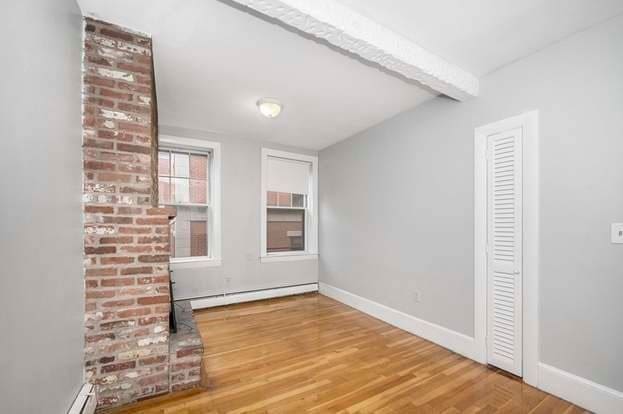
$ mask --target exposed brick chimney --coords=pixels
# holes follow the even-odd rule
[[[169,224],[170,209],[155,208],[157,203],[156,164],[153,159],[156,149],[152,53],[151,39],[107,23],[86,19],[83,97],[84,192],[86,316],[85,370],[87,379],[98,386],[99,407],[108,407],[169,391]]]

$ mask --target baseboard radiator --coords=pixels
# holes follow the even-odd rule
[[[67,414],[94,414],[96,410],[97,404],[97,399],[95,393],[95,389],[93,385],[86,383],[82,387],[75,399]]]
[[[195,299],[191,300],[191,305],[193,310],[202,309],[232,304],[248,302],[266,299],[289,296],[318,291],[318,283],[313,283],[301,285],[269,289],[221,295]]]

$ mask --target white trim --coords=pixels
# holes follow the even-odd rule
[[[339,48],[405,77],[426,85],[435,90],[459,100],[464,100],[478,95],[479,81],[474,75],[430,52],[419,45],[376,22],[333,0],[232,0],[309,35],[319,38]]]
[[[220,142],[211,141],[200,139],[181,137],[171,135],[159,134],[159,144],[166,147],[179,148],[191,150],[197,150],[202,151],[211,150],[216,147],[220,147]]]
[[[209,267],[219,267],[223,265],[221,259],[212,258],[206,257],[191,257],[187,258],[170,258],[170,265],[172,270],[185,269],[189,269]]]
[[[471,359],[475,359],[474,356],[477,349],[473,338],[463,334],[421,319],[357,295],[324,283],[320,281],[319,286],[320,293],[392,325],[418,336],[433,342],[441,346]]]
[[[486,125],[475,130],[475,185],[474,198],[475,226],[474,230],[475,238],[474,274],[475,278],[475,341],[476,345],[475,360],[486,364],[486,328],[487,324],[486,305],[487,268],[486,259],[487,188],[486,167],[486,138],[496,132],[517,128],[523,128],[523,307],[523,381],[536,387],[539,383],[538,378],[539,344],[538,330],[539,322],[538,303],[539,225],[539,154],[538,111],[532,111],[521,115]]]
[[[539,255],[540,229],[539,216],[540,172],[539,149],[540,142],[539,127],[539,115],[537,110],[524,114],[523,159],[523,260],[523,381],[529,384],[538,384],[538,365],[540,358],[539,350],[540,346],[539,329],[540,320],[539,311],[539,266],[540,260]]]
[[[486,251],[487,229],[487,202],[486,198],[487,190],[487,143],[486,139],[480,139],[476,133],[475,143],[475,181],[474,196],[475,202],[474,211],[475,215],[474,220],[474,235],[475,239],[474,244],[475,251],[474,262],[474,285],[475,295],[474,308],[475,312],[474,327],[474,335],[476,346],[475,360],[483,364],[487,364],[487,348],[486,343],[487,321],[487,309],[486,305],[487,287],[487,260]],[[485,197],[479,197],[483,192]],[[485,275],[485,277],[478,277],[478,275]]]
[[[263,147],[262,152],[268,156],[274,157],[281,158],[288,160],[307,162],[312,164],[317,163],[318,157],[314,155],[310,155],[299,153],[289,152]]]
[[[266,259],[270,257],[283,257],[295,255],[318,255],[318,157],[310,155],[282,151],[269,148],[262,148],[261,153],[261,175],[260,220],[260,257],[262,262],[271,261]],[[311,177],[307,199],[305,231],[305,251],[299,252],[267,253],[267,244],[267,179],[268,157],[275,157],[311,163]],[[275,260],[272,261],[288,261],[286,260]]]
[[[96,407],[96,400],[94,390],[94,386],[89,383],[84,383],[71,406],[67,412],[67,414],[94,414]]]
[[[168,149],[207,150],[211,152],[210,163],[210,200],[209,209],[211,216],[210,225],[209,262],[203,258],[196,258],[204,263],[202,267],[217,266],[221,266],[222,250],[222,186],[221,173],[222,159],[221,144],[218,142],[160,134],[158,138],[159,144]],[[179,260],[172,259],[172,263],[187,263],[195,261],[184,258]]]
[[[539,388],[554,395],[558,396],[572,403],[584,408],[600,414],[618,414],[623,413],[623,392],[618,391],[543,363],[539,363],[538,368]]]
[[[301,294],[318,291],[318,284],[315,283],[310,284],[288,287],[269,289],[249,292],[245,292],[219,296],[210,297],[193,300],[191,300],[191,306],[193,310],[202,309],[238,303],[241,303],[260,300]]]
[[[268,254],[267,256],[259,258],[261,263],[285,262],[294,261],[318,260],[318,254]],[[294,252],[287,252],[290,253],[296,253]]]

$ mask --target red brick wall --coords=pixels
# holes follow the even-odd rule
[[[169,209],[152,208],[154,185],[152,175],[156,167],[151,155],[154,145],[152,120],[153,116],[151,39],[87,18],[85,43],[83,101],[84,192],[86,315],[85,362],[87,379],[98,386],[99,407],[113,406],[168,391],[169,337],[168,321],[169,303]]]

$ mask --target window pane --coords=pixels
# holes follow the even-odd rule
[[[302,194],[292,194],[292,206],[295,207],[305,208],[306,206],[306,196]]]
[[[194,180],[190,179],[190,202],[192,203],[207,204],[207,182],[203,180]]]
[[[190,168],[189,167],[189,154],[181,153],[172,153],[173,158],[172,159],[173,176],[178,177],[189,177]]]
[[[190,156],[190,203],[208,203],[208,155],[192,154]]]
[[[171,240],[171,253],[174,258],[187,257],[208,256],[208,224],[207,226],[208,211],[207,207],[194,207],[178,206],[173,233]]]
[[[207,180],[207,175],[208,155],[192,154],[190,156],[190,177],[196,179]]]
[[[158,174],[161,176],[169,176],[170,174],[170,153],[167,151],[161,151],[159,152],[158,163]]]
[[[170,177],[159,177],[158,183],[159,199],[159,203],[163,204],[167,204],[172,202],[171,186]]]
[[[200,256],[207,256],[207,221],[196,221],[194,220],[190,222],[191,256],[195,257]]]
[[[184,178],[172,178],[172,197],[175,203],[188,203],[190,199],[189,194],[189,180]]]
[[[304,242],[305,236],[304,222],[305,224],[305,210],[299,210],[275,209],[267,208],[267,252],[303,251],[305,248]]]
[[[278,194],[278,205],[282,207],[291,207],[291,193],[285,193],[281,192],[279,193]]]
[[[268,191],[267,194],[267,205],[270,206],[276,206],[278,205],[277,200],[278,202],[278,193],[276,192]]]

